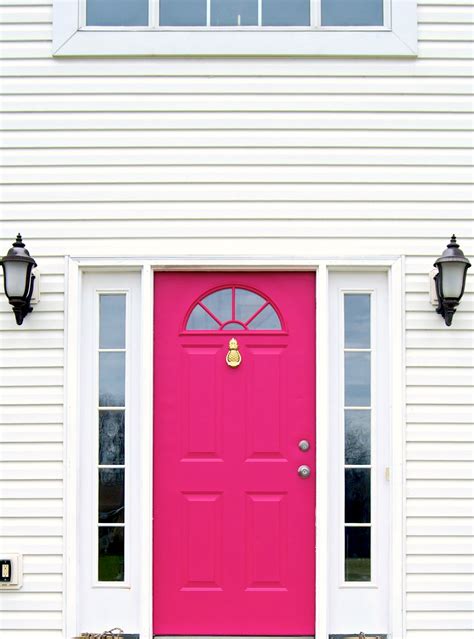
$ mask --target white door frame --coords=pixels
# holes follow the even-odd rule
[[[317,273],[316,300],[317,433],[316,586],[316,608],[315,635],[322,639],[327,638],[327,578],[328,570],[326,549],[328,544],[327,509],[327,455],[328,445],[327,428],[329,411],[328,366],[330,355],[328,341],[330,319],[327,312],[329,299],[328,270],[387,271],[389,280],[391,385],[391,497],[392,519],[390,567],[391,571],[390,626],[392,639],[402,639],[405,635],[405,562],[405,386],[404,297],[403,292],[404,258],[399,256],[369,259],[328,259],[272,257],[223,259],[219,257],[197,258],[98,258],[65,256],[65,354],[64,439],[64,520],[65,524],[64,557],[63,626],[65,639],[71,639],[77,631],[76,584],[77,541],[76,534],[77,476],[79,379],[81,275],[85,271],[141,271],[141,322],[142,376],[140,391],[141,419],[143,424],[142,461],[141,475],[143,490],[141,503],[142,521],[140,547],[143,592],[149,592],[149,597],[142,597],[140,639],[152,639],[152,486],[153,466],[151,443],[153,431],[153,273],[158,270],[267,270],[284,271],[313,270]]]

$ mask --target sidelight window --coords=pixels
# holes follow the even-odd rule
[[[371,294],[344,293],[344,514],[344,575],[347,582],[371,581],[371,482],[372,476],[371,465],[371,398],[372,394],[371,375]]]
[[[98,552],[98,582],[124,582],[125,566],[125,453],[126,440],[125,435],[126,411],[125,384],[126,372],[126,294],[99,294],[99,345],[98,354],[99,376],[98,401],[98,467],[97,471],[98,499],[98,534],[97,538]]]

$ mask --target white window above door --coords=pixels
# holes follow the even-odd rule
[[[172,55],[301,56],[326,55],[337,56],[384,55],[411,56],[416,55],[417,41],[416,0],[285,0],[54,0],[53,37],[53,55]]]

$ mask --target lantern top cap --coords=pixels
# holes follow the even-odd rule
[[[15,242],[13,242],[12,248],[10,248],[6,256],[3,257],[0,261],[3,263],[11,261],[21,261],[29,263],[36,267],[37,265],[34,259],[30,255],[29,251],[25,248],[25,244],[23,243],[21,234],[18,234]]]
[[[455,235],[453,234],[449,243],[446,248],[443,252],[441,256],[435,261],[434,266],[445,263],[450,262],[455,262],[462,263],[466,264],[468,269],[471,266],[470,261],[465,256],[463,252],[460,248]]]

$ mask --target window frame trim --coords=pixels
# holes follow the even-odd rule
[[[212,56],[394,56],[417,56],[417,25],[416,0],[391,0],[388,27],[249,27],[242,28],[176,27],[80,27],[84,20],[84,0],[53,0],[53,56]],[[298,38],[293,37],[295,32],[299,34]]]

